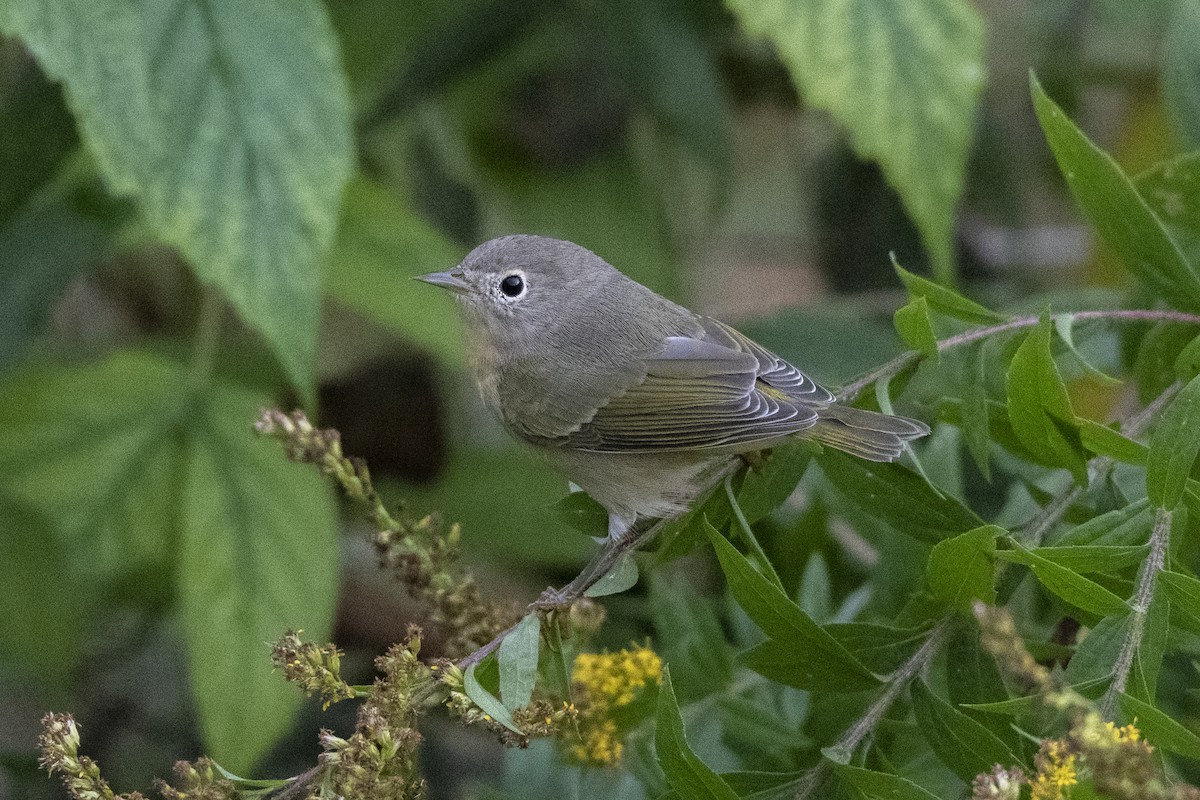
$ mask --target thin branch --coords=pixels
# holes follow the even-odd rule
[[[1200,325],[1200,315],[1170,310],[1138,309],[1117,309],[1113,310],[1090,310],[1052,316],[1053,319],[1070,316],[1077,320],[1103,320],[1129,322],[1148,321],[1175,322],[1185,324]],[[878,380],[895,376],[921,358],[921,352],[910,349],[878,368],[842,387],[836,396],[840,402],[852,402],[869,386]],[[938,341],[938,352],[944,351],[992,336],[1037,325],[1042,317],[1027,316],[990,326],[975,328]]]
[[[1172,512],[1159,507],[1150,539],[1150,551],[1140,570],[1133,596],[1130,601],[1131,609],[1130,625],[1114,665],[1114,677],[1100,704],[1100,713],[1104,719],[1111,719],[1120,697],[1124,693],[1133,661],[1142,640],[1158,574],[1164,569],[1172,522]]]
[[[867,710],[828,750],[840,757],[849,760],[857,746],[872,732],[904,690],[931,662],[940,650],[948,635],[953,616],[948,614],[936,624],[918,650],[891,675],[883,691]],[[828,759],[824,759],[806,773],[794,800],[806,800],[819,796],[813,793],[820,789],[832,762]]]

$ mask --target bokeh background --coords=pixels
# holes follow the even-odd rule
[[[735,324],[828,384],[838,384],[900,352],[890,314],[905,301],[888,254],[916,273],[934,269],[920,232],[877,163],[861,158],[838,120],[807,102],[772,45],[746,32],[729,8],[712,0],[472,0],[466,3],[329,0],[326,5],[348,79],[360,176],[350,184],[328,271],[316,363],[319,422],[342,431],[346,451],[365,457],[389,498],[461,522],[467,559],[491,596],[516,605],[571,577],[595,545],[565,527],[550,509],[568,486],[508,438],[480,407],[466,376],[463,341],[449,300],[409,276],[450,267],[478,242],[517,231],[576,240],[659,293]],[[1086,287],[1102,302],[1123,273],[1080,221],[1044,142],[1028,99],[1031,67],[1052,97],[1130,173],[1200,143],[1200,14],[1193,0],[981,0],[983,79],[953,232],[953,268],[937,275],[998,306]],[[85,745],[118,789],[144,788],[175,761],[204,753],[171,568],[153,564],[141,572],[73,560],[52,519],[9,510],[0,540],[0,797],[57,797],[61,789],[36,767],[37,720],[46,709],[71,710],[84,726]],[[130,345],[186,352],[204,301],[204,289],[176,251],[150,237],[131,204],[109,192],[83,147],[64,95],[20,39],[0,39],[0,381],[48,362],[88,363]],[[346,650],[347,673],[369,681],[372,660],[422,614],[374,563],[365,530],[347,513],[339,525],[334,641]],[[436,798],[479,796],[491,786],[518,786],[524,765],[548,753],[507,755],[498,744],[432,716],[424,762]],[[258,335],[227,310],[217,355],[221,370],[269,389],[283,406],[302,402]],[[353,709],[308,705],[251,771],[261,775],[291,775],[313,762],[317,727],[351,728]],[[610,601],[601,643],[616,647],[649,635],[650,580]],[[814,511],[783,566],[795,577],[816,552],[837,569],[836,520]],[[67,217],[31,225],[26,211],[49,187],[65,187]],[[702,592],[714,574],[702,558],[677,565]],[[552,797],[558,788],[525,785],[512,796]],[[13,457],[3,461],[9,481],[22,470]],[[0,436],[0,455],[22,445]],[[1092,401],[1113,402],[1098,386]],[[141,531],[131,511],[126,532]]]

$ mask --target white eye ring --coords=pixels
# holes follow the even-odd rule
[[[501,278],[497,286],[499,292],[505,297],[511,299],[515,299],[523,294],[526,289],[526,282],[523,274],[519,272],[513,272]]]

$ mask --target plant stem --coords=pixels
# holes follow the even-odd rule
[[[952,614],[941,618],[915,653],[891,675],[883,691],[867,710],[842,736],[837,742],[825,750],[847,761],[864,738],[872,732],[904,690],[928,665],[938,653],[945,641],[953,619]],[[794,800],[805,800],[820,796],[813,793],[821,788],[832,761],[827,757],[805,775]]]
[[[1105,320],[1126,322],[1155,321],[1200,325],[1200,315],[1171,310],[1139,309],[1115,309],[1111,310],[1087,310],[1069,314],[1053,315],[1052,320],[1069,315],[1077,320]],[[843,387],[837,394],[839,402],[853,402],[865,388],[880,379],[896,375],[921,358],[920,351],[910,350]],[[998,334],[1035,326],[1040,322],[1040,316],[1027,316],[990,326],[975,328],[938,341],[938,350],[943,351],[967,344]]]
[[[1157,576],[1164,569],[1172,522],[1172,512],[1159,507],[1156,514],[1155,522],[1150,539],[1150,551],[1140,570],[1131,603],[1131,618],[1128,630],[1114,665],[1114,677],[1100,704],[1100,713],[1104,719],[1111,720],[1120,697],[1124,693],[1133,661],[1145,632],[1145,623],[1153,598]]]

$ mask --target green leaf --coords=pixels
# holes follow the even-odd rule
[[[1148,550],[1148,545],[1075,545],[1073,546],[1049,546],[1036,548],[1031,551],[1038,556],[1074,572],[1084,574],[1093,573],[1116,572],[1127,567],[1141,563]]]
[[[999,738],[980,723],[959,711],[932,693],[924,681],[918,680],[912,684],[911,691],[916,719],[920,731],[941,761],[962,779],[969,782],[979,773],[988,772],[997,764],[1008,766],[1021,763],[1019,758]]]
[[[1120,698],[1121,708],[1127,718],[1133,718],[1148,743],[1191,759],[1200,759],[1200,736],[1167,714],[1150,704],[1128,694],[1122,694]]]
[[[1054,361],[1051,349],[1051,327],[1049,317],[1044,315],[1039,325],[1028,334],[1013,357],[1006,375],[1009,419],[1015,434],[1022,445],[1049,464],[1067,468],[1080,486],[1087,484],[1087,468],[1075,424],[1075,417],[1065,385]]]
[[[540,618],[535,612],[523,617],[514,630],[505,637],[498,648],[499,684],[500,697],[504,706],[511,711],[529,704],[536,681],[540,639]]]
[[[342,200],[341,219],[330,256],[326,291],[338,302],[364,314],[414,341],[448,363],[465,366],[466,360],[455,301],[450,292],[409,280],[416,276],[453,267],[464,254],[401,199],[360,175],[349,182]]]
[[[727,687],[734,673],[733,651],[713,604],[697,594],[689,581],[667,581],[658,573],[650,573],[649,609],[653,620],[657,647],[677,675],[696,691],[711,694],[722,691]]]
[[[1073,326],[1075,315],[1071,313],[1061,313],[1053,316],[1053,324],[1060,339],[1085,369],[1089,375],[1097,379],[1102,383],[1111,386],[1118,386],[1123,382],[1103,372],[1092,365],[1076,347],[1073,338]]]
[[[1148,457],[1148,450],[1147,446],[1129,439],[1111,427],[1083,418],[1076,419],[1079,428],[1080,438],[1084,448],[1095,454],[1107,456],[1121,463],[1144,465]]]
[[[1045,94],[1031,73],[1031,90],[1036,111],[1045,135],[1071,191],[1106,243],[1118,253],[1131,273],[1169,303],[1177,307],[1192,310],[1200,310],[1200,278],[1170,236],[1162,220],[1158,217],[1112,158],[1094,145]]]
[[[1111,680],[1113,668],[1127,639],[1132,621],[1137,618],[1131,614],[1103,618],[1088,631],[1082,642],[1077,646],[1065,670],[1065,677],[1068,683],[1074,684],[1098,681],[1106,683]]]
[[[1151,519],[1148,500],[1144,498],[1128,505],[1093,518],[1073,528],[1054,543],[1059,546],[1098,545],[1126,545],[1146,542],[1150,531]]]
[[[1200,151],[1194,151],[1160,163],[1138,176],[1135,182],[1140,195],[1163,223],[1169,235],[1194,271],[1200,269]],[[1185,0],[1185,4],[1194,4],[1193,0]]]
[[[1181,140],[1190,147],[1200,146],[1200,54],[1195,45],[1200,39],[1200,5],[1193,0],[1176,0],[1164,31],[1160,54],[1160,70],[1162,90],[1167,109]]]
[[[523,735],[523,731],[516,724],[507,708],[490,692],[482,686],[476,675],[477,664],[471,664],[464,673],[464,692],[484,713],[505,727],[519,735]]]
[[[983,42],[980,16],[969,4],[955,0],[921,0],[905,3],[878,3],[871,0],[792,2],[773,0],[727,0],[727,4],[750,35],[771,40],[807,104],[828,111],[847,128],[854,148],[861,157],[877,161],[921,233],[940,282],[948,282],[954,271],[951,243],[953,209],[961,189],[963,170],[973,131],[975,110],[983,78]]]
[[[663,673],[656,714],[655,736],[654,740],[658,764],[662,769],[668,784],[680,797],[699,800],[737,800],[737,794],[714,772],[703,763],[691,749],[686,739],[683,723],[671,681],[670,668],[665,667]]]
[[[342,190],[351,170],[352,145],[346,87],[323,6],[314,0],[269,7],[224,0],[198,5],[192,0],[138,3],[37,0],[0,6],[0,29],[24,40],[48,74],[62,81],[83,138],[115,194],[133,197],[157,237],[181,250],[201,280],[219,287],[247,321],[262,332],[301,393],[311,399],[324,256],[333,236]],[[262,48],[266,41],[287,43],[286,48]]]
[[[1011,716],[1022,716],[1032,712],[1043,705],[1044,701],[1042,697],[1035,695],[1028,695],[1001,701],[978,703],[963,704],[964,707],[991,714]],[[1103,693],[1109,681],[1108,676],[1069,686],[1071,690],[1089,699],[1098,699]]]
[[[986,324],[1006,321],[1008,318],[964,297],[953,290],[914,274],[901,267],[893,253],[892,260],[893,265],[911,298],[925,298],[930,308],[953,318],[972,323]]]
[[[811,454],[803,444],[788,443],[772,449],[762,462],[754,465],[747,473],[737,495],[737,502],[748,524],[752,525],[779,507],[795,491],[811,460]]]
[[[1161,508],[1173,510],[1182,499],[1187,480],[1200,451],[1200,375],[1189,381],[1163,412],[1151,437],[1146,472],[1146,488],[1150,502]]]
[[[572,491],[552,506],[554,516],[575,530],[593,537],[607,537],[608,511],[584,491]]]
[[[1063,566],[1022,547],[1014,541],[1012,550],[997,550],[996,557],[1007,561],[1029,565],[1039,581],[1050,591],[1072,605],[1102,617],[1127,614],[1131,610],[1124,600],[1097,583]]]
[[[926,357],[936,362],[939,357],[937,338],[932,326],[928,303],[924,297],[917,297],[894,312],[894,324],[898,334],[909,347],[920,352]]]
[[[827,632],[873,672],[877,674],[893,673],[928,637],[928,630],[924,628],[899,628],[867,623],[832,623],[822,627]]]
[[[898,464],[868,462],[836,452],[828,451],[818,459],[823,473],[845,497],[876,517],[891,525],[901,532],[923,541],[936,542],[949,536],[977,528],[985,523],[975,513],[953,498],[936,493],[923,478]]]
[[[933,596],[960,610],[969,611],[972,601],[980,600],[991,605],[995,600],[995,540],[1006,531],[994,525],[985,525],[936,544],[931,550],[928,561],[927,576]]]
[[[1200,581],[1194,577],[1171,571],[1164,571],[1159,573],[1158,579],[1165,588],[1171,601],[1171,623],[1200,634]]]
[[[177,438],[188,403],[186,373],[178,363],[140,351],[121,351],[100,362],[81,367],[36,366],[14,372],[0,390],[0,483],[7,498],[44,516],[67,548],[71,562],[85,568],[89,579],[97,583],[139,572],[162,573],[172,538],[171,521],[177,505],[177,476],[183,448]],[[276,639],[283,629],[266,638]]]
[[[618,559],[612,568],[599,580],[584,593],[586,597],[593,598],[624,592],[636,584],[639,577],[639,570],[631,552],[625,552]]]
[[[316,641],[326,641],[330,635],[338,578],[335,506],[327,479],[310,466],[288,462],[277,442],[253,436],[250,425],[267,400],[258,394],[233,386],[214,386],[188,423],[191,429],[184,463],[175,577],[192,685],[209,754],[236,773],[248,772],[278,736],[289,729],[301,697],[269,669],[267,642],[274,641],[288,629],[302,629]]]
[[[770,671],[767,676],[798,688],[826,688],[831,690],[850,691],[878,686],[878,679],[845,648],[817,624],[771,582],[754,569],[750,562],[710,525],[705,524],[705,531],[715,550],[733,595],[747,614],[771,640],[752,649],[743,655],[744,662],[753,669]]]
[[[875,771],[848,765],[838,765],[835,770],[844,787],[851,790],[851,796],[865,800],[937,800],[936,796],[908,780],[897,775]]]
[[[1174,365],[1176,376],[1182,381],[1187,381],[1200,373],[1200,335],[1197,335],[1180,351]]]

